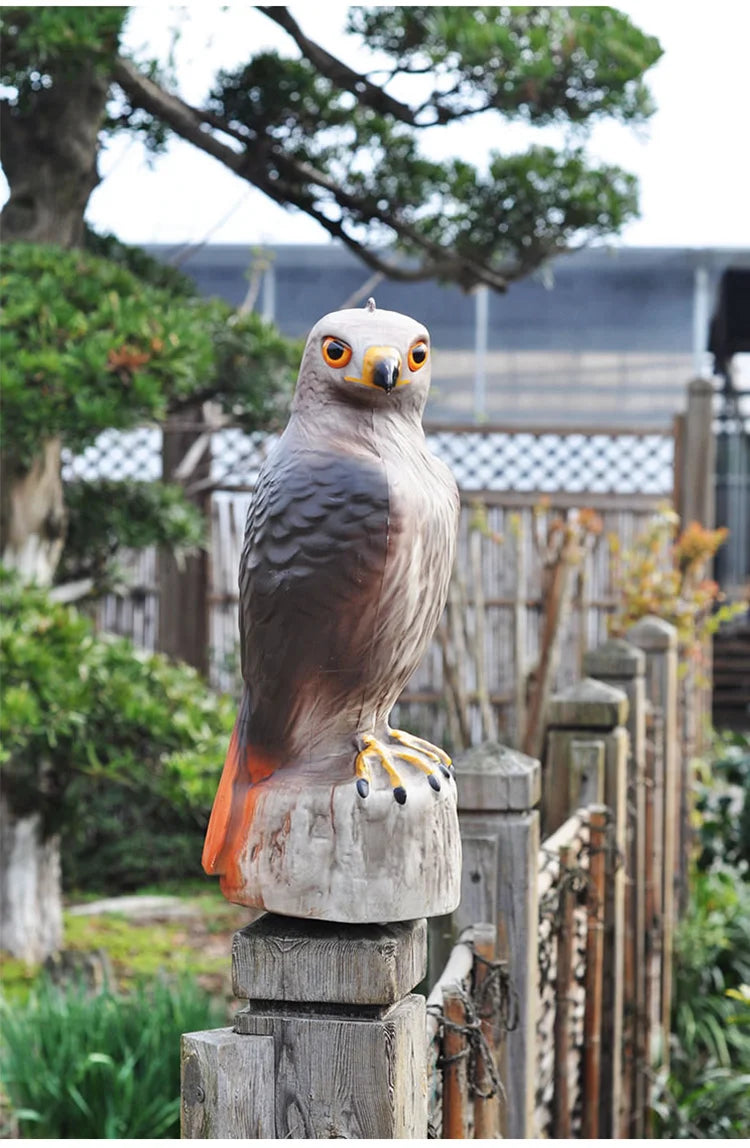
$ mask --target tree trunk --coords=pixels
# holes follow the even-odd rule
[[[62,941],[62,898],[59,836],[43,838],[41,814],[33,813],[19,817],[13,813],[4,797],[0,796],[0,947],[12,955],[29,963],[39,963],[59,949]]]
[[[4,457],[0,464],[2,487],[0,494],[0,550],[3,565],[18,572],[24,582],[47,586],[51,584],[63,548],[66,522],[61,473],[61,442],[58,437],[46,442],[41,453],[27,471],[20,470],[11,457]]]
[[[103,122],[110,80],[94,63],[83,64],[71,75],[56,75],[52,87],[37,91],[27,104],[14,106],[6,101],[0,102],[0,131],[2,135],[2,164],[10,186],[10,197],[2,212],[3,239],[6,243],[18,240],[40,243],[53,243],[66,248],[82,246],[84,232],[84,213],[91,193],[99,181],[97,166],[100,130]]]
[[[92,191],[99,181],[97,166],[99,140],[110,83],[105,70],[94,61],[81,63],[73,70],[57,69],[50,89],[40,88],[29,101],[15,105],[0,100],[1,159],[11,192],[1,216],[4,243],[19,241],[55,244],[67,249],[82,246],[84,235],[84,213]],[[0,947],[30,962],[39,962],[58,949],[62,940],[62,896],[59,837],[44,836],[41,816],[37,812],[17,816],[5,799],[0,799],[0,864]],[[50,585],[63,548],[66,522],[61,473],[61,440],[50,438],[30,468],[22,468],[10,454],[0,459],[0,554],[3,564],[18,571],[24,582]]]

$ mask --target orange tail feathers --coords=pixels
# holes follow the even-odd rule
[[[234,727],[208,826],[202,857],[202,865],[206,873],[212,875],[226,872],[243,848],[250,823],[256,796],[254,787],[271,775],[280,764],[245,741],[247,705],[245,696]]]

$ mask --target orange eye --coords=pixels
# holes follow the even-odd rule
[[[328,365],[336,368],[340,368],[346,366],[352,358],[352,350],[350,346],[341,340],[331,336],[324,338],[322,346],[322,354],[325,361]]]
[[[411,371],[418,371],[426,363],[428,356],[428,346],[425,341],[420,340],[411,347],[408,354],[408,366]]]

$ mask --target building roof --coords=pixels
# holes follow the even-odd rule
[[[365,293],[374,295],[380,307],[411,313],[428,324],[434,348],[433,389],[427,415],[435,421],[474,422],[480,400],[482,417],[494,422],[666,426],[683,406],[685,387],[694,372],[693,336],[696,268],[705,268],[712,302],[720,276],[728,267],[750,267],[750,249],[622,248],[595,247],[556,259],[546,271],[511,285],[507,293],[488,296],[487,351],[479,362],[475,355],[477,300],[454,286],[431,281],[411,285],[384,280]],[[272,266],[258,304],[289,336],[302,337],[322,314],[339,308],[371,281],[371,272],[347,250],[332,244],[316,245],[272,245],[261,249],[231,244],[180,249],[152,246],[148,250],[158,258],[179,264],[204,294],[221,296],[237,306],[246,295],[249,271],[261,253]],[[707,322],[703,347],[709,346]]]

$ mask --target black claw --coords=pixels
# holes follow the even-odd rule
[[[363,778],[359,778],[356,783],[357,790],[360,797],[365,798],[369,795],[369,782]]]
[[[437,792],[439,792],[441,788],[441,785],[439,780],[435,774],[428,775],[428,780],[431,787]]]
[[[439,767],[444,777],[449,778],[452,776],[448,768],[444,764],[440,763]]]
[[[398,786],[393,789],[393,795],[397,803],[401,805],[404,805],[407,799],[407,794],[405,790],[402,786]]]
[[[452,764],[449,768],[449,772],[451,777],[455,780],[456,774],[455,769],[453,765]]]

